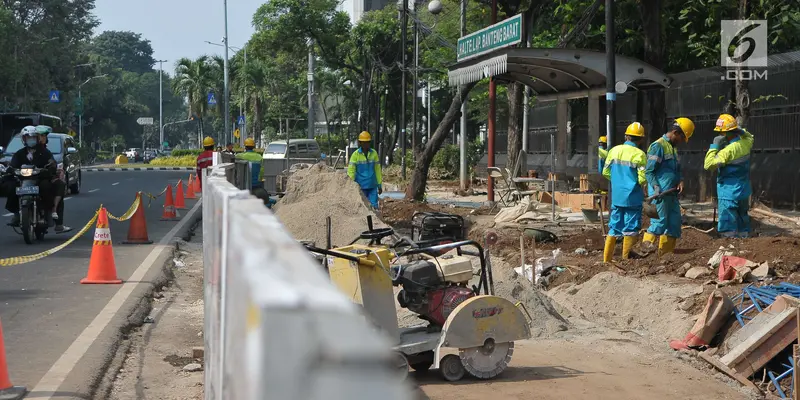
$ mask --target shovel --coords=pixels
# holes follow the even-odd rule
[[[673,188],[662,192],[657,195],[652,196],[645,198],[645,202],[643,205],[643,210],[644,214],[650,218],[658,218],[658,215],[656,207],[650,203],[653,200],[661,197],[668,194],[678,191],[678,188]]]

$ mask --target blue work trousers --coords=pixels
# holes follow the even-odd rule
[[[748,214],[749,206],[749,199],[737,200],[718,199],[718,211],[719,217],[717,230],[721,236],[728,237],[748,237],[750,230],[750,218]]]
[[[638,235],[641,228],[641,223],[642,207],[620,207],[612,205],[608,226],[608,235],[616,237],[625,236],[634,236]]]
[[[677,195],[666,195],[660,198],[654,199],[652,203],[655,205],[658,214],[658,218],[651,218],[648,232],[658,236],[666,234],[668,237],[681,238],[682,217],[680,210],[680,204]]]
[[[364,195],[369,201],[374,209],[378,209],[379,208],[378,199],[378,189],[379,188],[375,187],[374,188],[370,188],[366,189],[362,188],[362,191]]]

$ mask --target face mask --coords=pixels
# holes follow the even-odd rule
[[[26,146],[29,147],[34,147],[38,144],[38,140],[35,138],[27,138],[25,141]]]

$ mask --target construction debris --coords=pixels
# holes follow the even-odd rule
[[[711,271],[707,268],[703,267],[692,267],[685,273],[685,277],[691,279],[696,279],[707,276],[711,275]]]

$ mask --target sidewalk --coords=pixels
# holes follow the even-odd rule
[[[179,242],[180,251],[175,253],[177,261],[173,268],[174,278],[168,286],[155,293],[151,313],[142,327],[130,333],[131,345],[123,366],[118,372],[109,400],[138,400],[145,399],[178,400],[203,399],[203,379],[202,358],[196,359],[192,357],[192,347],[203,347],[202,333],[204,313],[203,294],[202,226],[198,226],[191,242]]]

